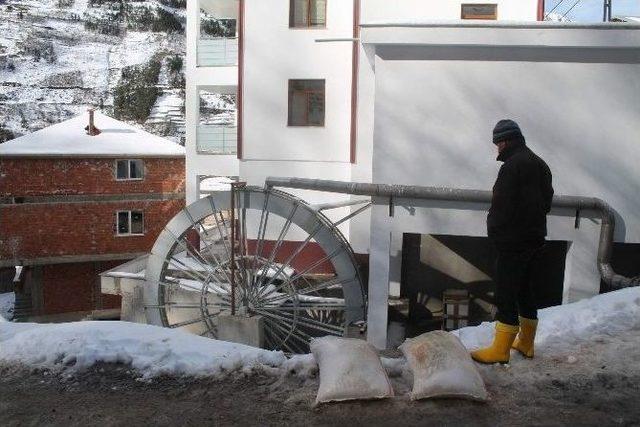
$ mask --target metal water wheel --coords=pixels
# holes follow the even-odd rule
[[[318,209],[287,193],[272,189],[234,186],[232,192],[214,193],[186,207],[169,222],[158,238],[148,258],[144,299],[148,323],[173,328],[182,328],[193,333],[214,338],[218,337],[219,317],[223,315],[262,315],[265,347],[293,353],[307,352],[310,339],[319,336],[344,334],[348,326],[365,318],[365,300],[362,282],[351,247],[338,229],[337,224],[354,215],[348,216],[334,224]]]

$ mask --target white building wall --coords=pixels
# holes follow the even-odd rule
[[[197,152],[197,142],[196,138],[199,115],[199,90],[204,89],[220,93],[233,93],[237,92],[238,74],[238,66],[206,67],[197,67],[197,43],[199,30],[200,8],[200,1],[211,4],[214,0],[194,0],[187,3],[186,46],[186,94],[185,98],[186,132],[185,146],[186,152],[186,200],[187,204],[193,203],[197,198],[197,175],[237,176],[239,172],[239,163],[236,155],[201,154]],[[238,2],[234,0],[220,0],[219,2],[237,6]],[[230,7],[219,9],[219,12],[229,13]],[[215,8],[211,12],[218,12]]]
[[[316,43],[315,39],[351,36],[353,25],[352,13],[353,7],[351,1],[327,1],[327,28],[313,28],[307,29],[289,28],[289,0],[247,0],[245,23],[244,100],[243,106],[245,120],[243,154],[243,160],[292,160],[310,162],[349,162],[350,97],[351,85],[351,43]],[[287,127],[288,97],[288,79],[325,79],[325,125],[321,127]]]
[[[502,118],[511,118],[519,123],[530,147],[547,161],[553,173],[556,194],[591,196],[606,200],[618,214],[615,241],[636,243],[640,241],[640,199],[634,196],[639,191],[640,173],[635,160],[639,157],[640,107],[640,27],[622,29],[610,26],[588,28],[548,26],[544,29],[523,27],[453,28],[442,27],[402,29],[366,28],[362,41],[375,43],[375,117],[372,180],[378,182],[490,190],[501,164],[495,161],[496,151],[491,139],[493,125]],[[549,239],[569,241],[564,290],[564,303],[599,293],[600,281],[596,266],[599,221],[583,211],[579,229],[574,228],[574,212],[554,212],[549,221]],[[384,244],[372,243],[372,247],[384,247],[391,260],[399,260],[390,235],[408,232],[478,236],[486,236],[486,206],[475,210],[458,210],[433,208],[408,210],[399,201]],[[369,285],[387,290],[388,284],[398,280],[393,273],[397,268],[390,266],[388,275]],[[373,217],[372,230],[388,223],[382,208],[380,217]],[[385,300],[370,302],[370,312],[387,305]],[[385,341],[379,336],[371,338],[380,345]]]
[[[406,23],[417,23],[425,21],[439,21],[460,20],[462,3],[497,3],[498,20],[525,21],[535,21],[537,17],[538,0],[504,0],[489,2],[482,0],[461,1],[457,0],[426,1],[422,0],[406,0],[390,2],[386,0],[366,0],[361,2],[360,22],[366,24],[387,22]],[[352,182],[383,182],[373,178],[372,173],[373,132],[374,126],[375,82],[374,72],[375,49],[372,45],[359,44],[358,90],[358,101],[356,161],[352,168]],[[350,222],[350,242],[356,253],[369,253],[370,236],[369,227],[371,213],[365,212]],[[394,146],[394,141],[386,141],[389,146]],[[476,24],[478,21],[467,21]]]

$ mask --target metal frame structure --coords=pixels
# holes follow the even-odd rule
[[[188,206],[170,221],[158,238],[147,261],[145,294],[144,299],[148,323],[174,328],[182,328],[190,332],[214,338],[218,336],[218,319],[220,315],[263,316],[266,347],[293,353],[308,352],[308,343],[313,337],[330,334],[344,336],[349,326],[365,320],[366,308],[363,283],[351,247],[338,229],[338,225],[369,207],[368,203],[334,224],[321,212],[333,206],[325,205],[316,208],[285,192],[237,184],[232,191],[212,194]],[[313,246],[318,247],[324,255],[304,262],[304,251]],[[318,274],[318,268],[331,264],[332,274]]]

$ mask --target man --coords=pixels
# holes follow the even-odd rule
[[[550,210],[553,193],[551,172],[546,163],[526,146],[525,140],[517,123],[511,120],[500,120],[493,130],[493,141],[499,152],[497,160],[503,162],[493,189],[492,201],[487,220],[488,236],[497,249],[498,257],[496,264],[496,290],[495,299],[497,308],[495,337],[492,346],[471,353],[473,359],[482,363],[508,363],[512,347],[530,359],[534,354],[534,342],[537,325],[537,308],[534,292],[535,262],[545,242],[546,231],[546,215]]]

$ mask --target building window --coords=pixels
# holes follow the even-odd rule
[[[491,20],[497,20],[497,4],[461,4],[461,18],[464,19]]]
[[[309,28],[326,27],[326,12],[327,0],[290,0],[290,28]]]
[[[325,80],[320,79],[314,80],[289,80],[288,97],[288,126],[324,126],[325,112]]]
[[[143,160],[116,160],[116,180],[142,180],[144,175],[143,166]]]
[[[142,211],[118,211],[117,214],[117,235],[144,235],[144,215]]]

